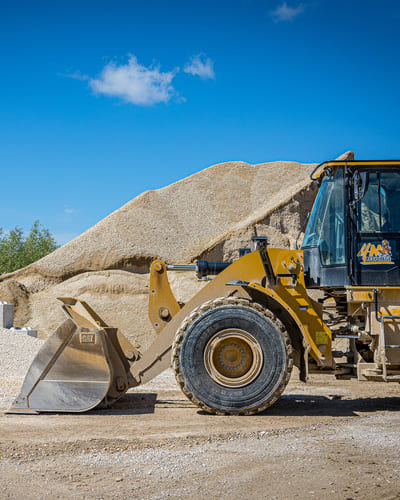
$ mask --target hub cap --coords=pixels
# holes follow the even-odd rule
[[[226,329],[220,331],[211,338],[205,347],[204,356],[204,361],[207,372],[213,380],[221,385],[228,387],[241,387],[246,385],[253,381],[258,375],[262,367],[263,359],[263,354],[260,346],[256,339],[246,331],[238,329]]]

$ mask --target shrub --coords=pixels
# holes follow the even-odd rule
[[[58,248],[58,245],[48,229],[42,228],[39,221],[37,219],[33,225],[28,236],[25,236],[22,229],[17,226],[6,234],[0,227],[0,273],[8,273],[24,267],[38,260]]]

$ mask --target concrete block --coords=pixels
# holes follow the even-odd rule
[[[13,326],[14,312],[14,308],[13,304],[2,301],[0,303],[0,327],[9,329]]]
[[[17,327],[14,327],[10,329],[13,331],[14,331],[29,335],[29,336],[37,338],[37,330],[34,329],[30,327],[25,327],[21,328]]]

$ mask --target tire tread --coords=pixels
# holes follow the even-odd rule
[[[278,398],[280,397],[289,381],[293,365],[293,350],[288,333],[282,322],[269,310],[257,303],[244,298],[234,297],[220,297],[206,302],[194,309],[182,322],[176,334],[173,345],[172,358],[172,364],[177,382],[185,395],[190,401],[206,412],[221,415],[252,415],[263,411],[275,403]],[[279,385],[273,394],[259,405],[237,410],[231,410],[221,411],[206,404],[200,400],[187,389],[185,382],[182,376],[179,364],[179,358],[182,341],[190,325],[209,310],[215,309],[224,306],[238,306],[247,308],[253,310],[266,317],[276,325],[280,333],[284,339],[287,357],[287,364],[285,373]]]

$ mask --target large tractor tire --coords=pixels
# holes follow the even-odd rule
[[[274,314],[257,304],[244,299],[230,297],[216,299],[205,303],[194,310],[183,322],[174,339],[172,361],[178,383],[187,397],[206,412],[228,415],[250,415],[264,410],[275,402],[283,392],[289,380],[292,367],[292,348],[284,326]]]

